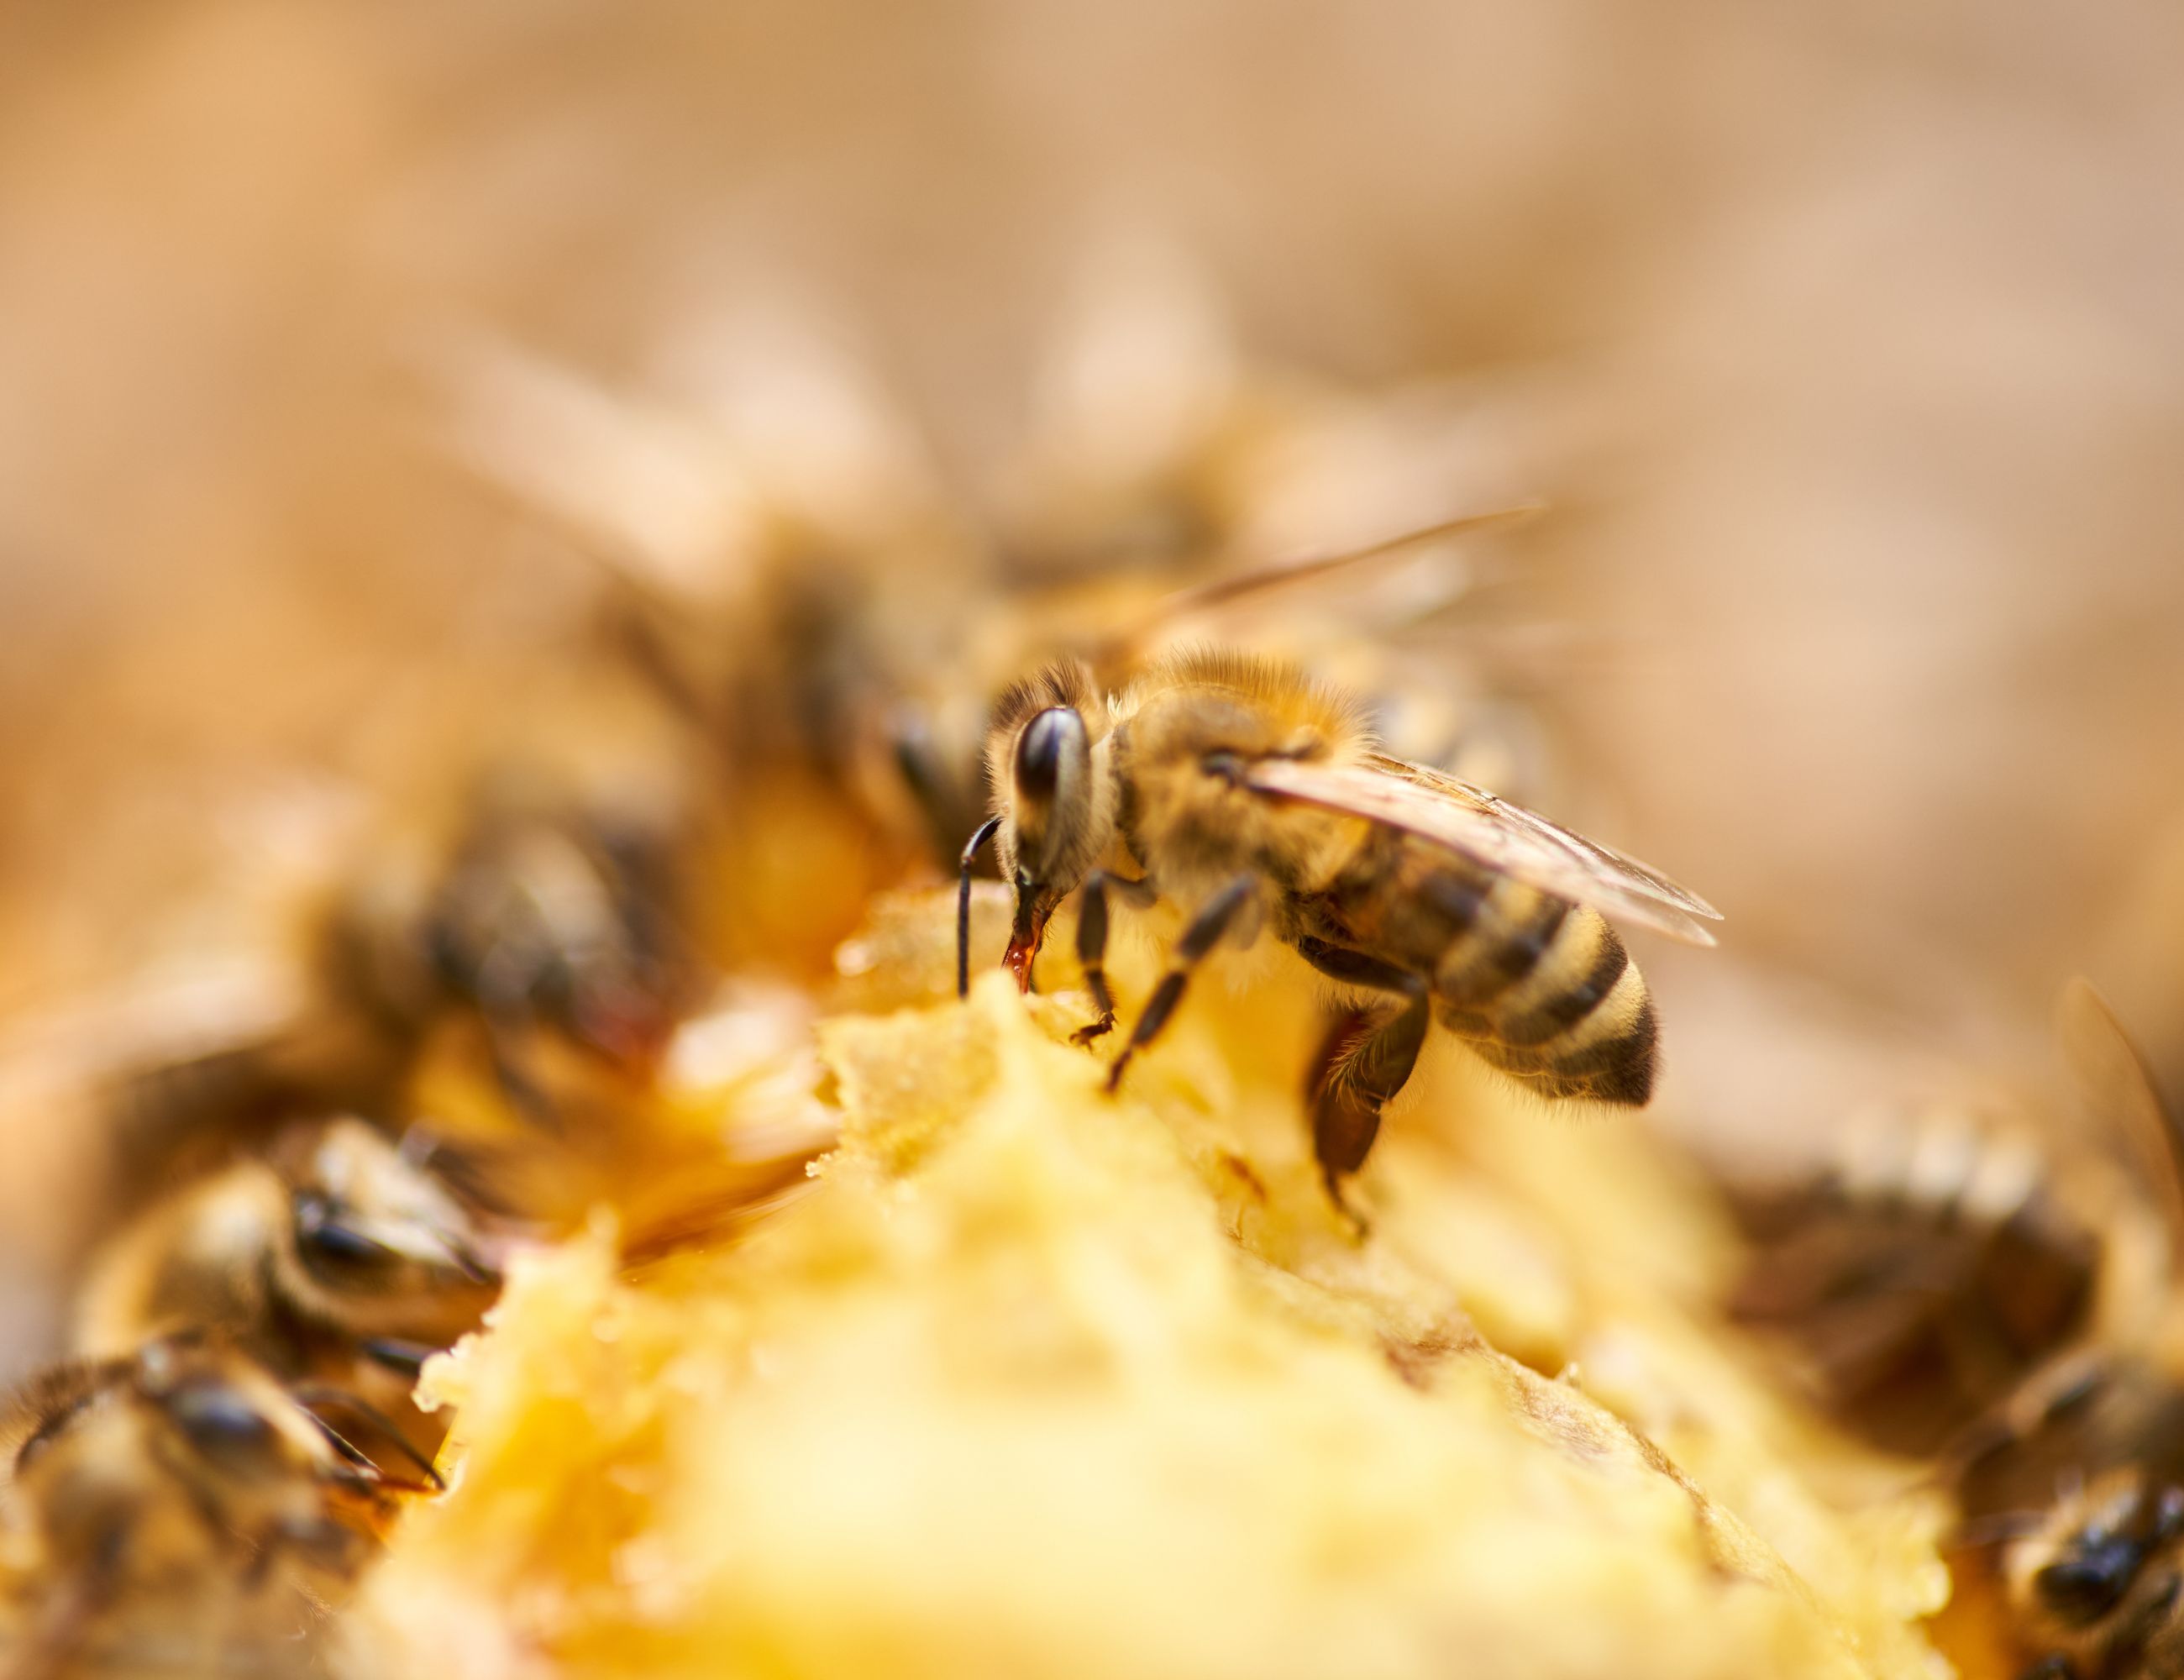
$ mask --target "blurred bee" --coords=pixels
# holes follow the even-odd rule
[[[2061,1037],[2092,1125],[2086,1144],[2065,1152],[2042,1147],[2030,1119],[1993,1106],[1951,1104],[1910,1113],[1876,1112],[1850,1132],[1837,1165],[1817,1182],[1780,1195],[1741,1198],[1739,1212],[1756,1247],[1730,1302],[1732,1316],[1786,1340],[1824,1407],[1883,1449],[1921,1456],[1939,1452],[2074,1345],[2127,1345],[2145,1338],[2170,1288],[2169,1220],[2183,1216],[2160,1110],[2119,1026],[2082,980],[2067,988],[2060,1012]]]
[[[2081,1488],[2065,1491],[2031,1531],[2009,1547],[2003,1592],[2014,1617],[2014,1644],[2019,1650],[2039,1653],[2022,1672],[2025,1680],[2159,1680],[2184,1672],[2184,1611],[2177,1602],[2184,1588],[2184,1487],[2146,1466],[2133,1466],[2107,1471]]]
[[[1167,971],[1110,1069],[1110,1090],[1174,1013],[1193,969],[1225,939],[1248,944],[1266,925],[1330,980],[1384,1003],[1328,1058],[1312,1092],[1315,1153],[1331,1192],[1366,1159],[1384,1104],[1407,1083],[1433,1017],[1494,1066],[1546,1097],[1640,1104],[1651,1095],[1658,1039],[1654,1006],[1637,970],[1601,909],[1692,943],[1710,944],[1711,906],[1649,869],[1467,782],[1375,752],[1355,702],[1283,666],[1242,655],[1205,651],[1167,657],[1112,701],[1082,665],[1057,665],[1016,686],[995,712],[987,754],[998,809],[963,849],[958,988],[967,990],[970,864],[990,837],[1017,898],[1006,965],[1025,988],[1050,919],[1062,898],[1081,891],[1077,953],[1100,1017],[1078,1036],[1089,1043],[1115,1026],[1115,1004],[1103,971],[1111,896],[1139,906],[1166,896],[1191,912]]]
[[[1386,629],[1432,616],[1477,581],[1445,559],[1330,598],[1229,588],[1240,564],[1305,544],[1344,548],[1380,531],[1443,534],[1427,522],[1478,476],[1477,403],[1412,391],[1353,398],[1241,371],[1214,300],[1185,264],[1140,251],[1101,274],[1039,380],[1029,438],[997,511],[954,509],[912,426],[859,359],[808,322],[690,321],[658,362],[688,387],[679,399],[624,394],[487,337],[458,340],[440,373],[454,453],[603,565],[616,641],[719,743],[738,788],[806,812],[795,771],[814,770],[854,808],[834,813],[910,862],[949,860],[984,804],[978,772],[989,704],[1009,678],[1050,658],[1083,657],[1115,686],[1117,655],[1135,666],[1178,637],[1207,635],[1324,666],[1331,652],[1371,693],[1402,697],[1387,709],[1403,750],[1440,764],[1451,743],[1445,696],[1468,661],[1436,645],[1401,670]],[[1489,709],[1483,693],[1461,696],[1468,724]]]
[[[58,1366],[33,1381],[17,1398],[0,1438],[7,1477],[0,1501],[18,1578],[9,1583],[16,1611],[14,1676],[55,1674],[79,1660],[132,1661],[148,1667],[219,1668],[238,1660],[238,1646],[291,1651],[370,1555],[399,1495],[437,1486],[429,1466],[413,1459],[410,1474],[393,1475],[239,1351],[211,1340],[157,1339],[125,1359]]]
[[[2184,1672],[2184,1566],[2177,1543],[2184,1529],[2184,1140],[2159,1100],[2138,1056],[2098,993],[2081,980],[2066,991],[2061,1020],[2071,1065],[2107,1121],[2129,1188],[2102,1228],[2109,1240],[2100,1302],[2086,1333],[2051,1358],[1992,1414],[1975,1422],[1942,1458],[1964,1514],[1953,1560],[1960,1573],[1997,1584],[2010,1650],[2041,1680],[2144,1680]],[[2162,1239],[2152,1265],[2132,1266],[2120,1242],[2149,1218]]]
[[[678,831],[673,814],[593,796],[546,769],[510,759],[480,776],[444,839],[390,843],[343,887],[325,926],[326,961],[334,993],[410,1046],[456,1015],[475,1023],[496,1075],[515,1105],[535,1121],[558,1123],[556,1096],[542,1067],[542,1041],[572,1045],[604,1063],[642,1072],[657,1058],[702,972],[682,926]]]
[[[688,732],[655,722],[655,701],[588,681],[571,694],[535,681],[517,697],[532,737],[513,744],[488,742],[451,768],[443,743],[398,730],[398,760],[370,804],[348,789],[337,824],[306,811],[281,845],[255,845],[237,862],[237,880],[184,905],[178,951],[69,1008],[13,1024],[0,1040],[0,1114],[76,1113],[53,1147],[86,1201],[108,1219],[164,1197],[176,1182],[225,1169],[240,1150],[261,1148],[297,1120],[343,1111],[383,1118],[405,1114],[415,1065],[431,1044],[453,1036],[493,1071],[511,1109],[534,1124],[561,1124],[566,1086],[592,1070],[641,1082],[709,975],[689,930],[687,894],[703,820],[680,750]],[[419,725],[447,736],[450,711],[474,718],[438,687],[412,698]],[[300,854],[276,887],[254,877],[283,875],[279,856],[259,870],[259,851]]]
[[[2089,984],[2073,982],[2060,1007],[2061,1039],[2096,1126],[2069,1150],[2041,1154],[2025,1137],[1932,1124],[1892,1152],[1860,1151],[1853,1171],[1808,1199],[1759,1256],[1739,1299],[1746,1316],[1774,1325],[1817,1359],[1839,1413],[1883,1445],[1931,1455],[1932,1477],[1953,1493],[1961,1516],[1947,1548],[1958,1588],[1937,1637],[1975,1671],[2007,1662],[2031,1680],[2144,1680],[2184,1672],[2184,1323],[2176,1284],[2184,1274],[2184,1193],[2179,1138],[2121,1027]]]
[[[2046,1357],[2085,1331],[2094,1309],[2106,1245],[2097,1213],[2115,1188],[2087,1184],[2101,1170],[2053,1175],[2025,1127],[1950,1108],[1923,1113],[1877,1112],[1852,1132],[1838,1164],[1817,1182],[1787,1193],[1741,1199],[1737,1212],[1756,1248],[1728,1303],[1732,1318],[1783,1338],[1793,1349],[1798,1373],[1824,1410],[1885,1451],[1928,1455],[2014,1390]]]
[[[404,1423],[405,1435],[434,1446],[440,1432],[409,1409],[408,1397],[423,1360],[475,1327],[497,1293],[499,1277],[471,1215],[431,1171],[363,1121],[344,1118],[291,1130],[261,1158],[246,1159],[148,1209],[102,1249],[77,1299],[75,1351],[91,1359],[117,1357],[148,1339],[184,1330],[212,1332],[239,1346],[285,1382],[334,1381]]]

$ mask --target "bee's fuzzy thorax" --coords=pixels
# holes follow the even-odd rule
[[[1305,749],[1309,755],[1340,759],[1372,750],[1375,745],[1364,705],[1346,692],[1318,681],[1285,662],[1229,648],[1199,645],[1165,656],[1134,685],[1117,708],[1123,716],[1136,712],[1149,698],[1166,691],[1199,690],[1228,694],[1259,722],[1261,735],[1256,744],[1268,752],[1284,753]]]
[[[1225,649],[1194,648],[1161,659],[1116,703],[1115,714],[1120,774],[1133,789],[1131,844],[1167,891],[1195,902],[1244,870],[1282,886],[1322,877],[1356,842],[1355,826],[1344,819],[1276,808],[1250,793],[1231,789],[1206,770],[1210,755],[1226,754],[1245,760],[1270,757],[1346,760],[1370,749],[1362,709],[1344,695],[1279,662]]]

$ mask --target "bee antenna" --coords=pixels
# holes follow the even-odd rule
[[[424,1484],[412,1484],[414,1490],[444,1491],[445,1483],[431,1461],[404,1438],[389,1418],[370,1403],[348,1391],[329,1384],[303,1384],[290,1390],[292,1396],[338,1453],[360,1469],[370,1471],[374,1479],[388,1486],[403,1486],[388,1479],[375,1461],[334,1427],[315,1408],[322,1405],[345,1410],[370,1424],[398,1454],[418,1469],[425,1478]]]
[[[969,947],[972,871],[978,854],[997,832],[1002,818],[998,815],[992,816],[976,831],[961,852],[957,911],[957,993],[959,999],[967,997],[969,981]]]

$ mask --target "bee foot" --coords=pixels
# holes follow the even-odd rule
[[[1075,1031],[1071,1036],[1072,1043],[1080,1047],[1088,1046],[1111,1032],[1115,1025],[1116,1019],[1113,1013],[1105,1013],[1097,1020]]]
[[[1331,1176],[1325,1180],[1327,1191],[1334,1210],[1340,1221],[1348,1227],[1352,1238],[1361,1244],[1372,1234],[1369,1223],[1344,1194],[1340,1183]]]

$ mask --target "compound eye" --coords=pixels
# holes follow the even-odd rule
[[[166,1410],[192,1448],[209,1460],[230,1470],[254,1470],[275,1458],[277,1437],[272,1423],[246,1397],[224,1384],[194,1382],[177,1388],[165,1399]]]
[[[2083,1625],[2097,1620],[2120,1603],[2144,1560],[2143,1549],[2125,1537],[2112,1535],[2083,1540],[2075,1553],[2039,1569],[2034,1578],[2036,1589],[2049,1610],[2068,1624]]]
[[[1059,787],[1067,762],[1085,751],[1085,728],[1081,716],[1072,708],[1060,707],[1041,711],[1029,720],[1020,737],[1016,757],[1015,782],[1019,797],[1042,804],[1052,801]]]
[[[401,1257],[395,1250],[343,1221],[333,1204],[321,1196],[307,1193],[297,1195],[293,1203],[296,1233],[300,1252],[314,1270],[340,1275],[353,1276],[384,1271],[398,1264]]]

